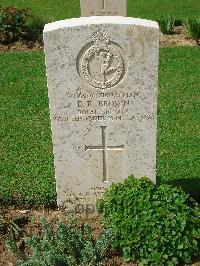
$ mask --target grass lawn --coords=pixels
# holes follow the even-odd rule
[[[6,53],[0,54],[0,71],[1,75],[0,84],[0,104],[1,108],[0,113],[0,138],[1,142],[0,149],[1,158],[0,165],[0,198],[1,204],[10,203],[16,203],[20,204],[25,203],[37,205],[46,204],[51,204],[56,199],[51,136],[48,103],[46,80],[45,75],[44,56],[42,52],[20,52],[16,53]],[[158,106],[158,140],[157,163],[158,181],[162,183],[171,180],[181,179],[186,180],[191,179],[200,181],[200,162],[198,159],[198,154],[200,145],[199,132],[199,118],[200,112],[197,101],[199,93],[200,75],[199,77],[200,49],[198,48],[161,48],[160,56],[159,91]]]
[[[128,0],[128,15],[134,17],[138,17],[152,19],[161,17],[169,15],[173,16],[177,19],[184,19],[188,17],[199,17],[200,13],[200,0],[138,0]],[[10,5],[20,7],[31,7],[35,13],[43,17],[48,21],[52,21],[64,19],[74,17],[80,17],[80,0],[17,0],[1,0],[1,5],[6,6]]]

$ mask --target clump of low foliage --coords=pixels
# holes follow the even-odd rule
[[[200,45],[200,18],[196,19],[189,19],[186,21],[186,25],[189,35],[194,39],[195,39],[197,44]]]
[[[27,218],[25,217],[17,217],[15,218],[5,217],[2,215],[0,215],[0,235],[2,235],[6,234],[8,238],[9,239],[13,241],[14,241],[20,237],[22,230],[22,225],[26,224],[27,220]]]
[[[175,25],[175,19],[169,16],[161,18],[159,18],[158,21],[159,26],[162,33],[165,34],[169,35],[173,33],[174,23]]]
[[[123,182],[112,186],[106,191],[103,199],[98,204],[99,211],[103,213],[103,222],[106,227],[112,230],[114,239],[112,243],[113,248],[122,251],[124,259],[128,262],[134,260],[138,260],[144,265],[178,265],[179,262],[189,263],[194,256],[200,254],[200,209],[198,204],[179,188],[164,184],[156,187],[148,178],[137,179],[131,176]]]
[[[175,19],[174,24],[174,26],[182,26],[183,24],[183,23],[182,19]]]
[[[45,23],[46,23],[41,17],[31,14],[29,17],[29,18],[26,23],[26,33],[25,38],[26,40],[37,41],[42,42],[43,36],[43,31]]]
[[[41,41],[42,39],[42,31],[44,27],[45,23],[42,19],[38,17],[33,14],[30,8],[22,9],[14,7],[6,7],[4,8],[0,6],[0,43],[7,44],[17,41],[23,41],[21,40],[32,41],[37,41],[35,40]]]
[[[18,253],[21,258],[18,262],[18,266],[50,266],[54,265],[71,266],[83,266],[87,265],[96,266],[104,265],[104,260],[107,253],[111,245],[112,235],[110,229],[103,232],[99,239],[94,240],[93,234],[90,225],[86,224],[81,227],[78,226],[76,220],[71,220],[69,224],[64,224],[66,223],[60,221],[57,223],[55,229],[44,217],[41,222],[43,230],[43,234],[33,235],[32,237],[28,238],[26,242],[28,250],[31,250],[31,254],[24,251],[24,254],[20,251],[17,252],[17,245],[14,241],[8,240],[7,243],[8,248],[14,253]]]
[[[20,39],[24,35],[26,19],[27,20],[29,16],[29,9],[18,9],[14,7],[5,7],[7,8],[0,7],[0,41],[3,43],[9,43]]]

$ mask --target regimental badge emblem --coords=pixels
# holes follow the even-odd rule
[[[81,50],[78,56],[77,61],[77,70],[81,78],[87,83],[94,88],[104,90],[109,89],[115,86],[120,83],[123,79],[125,75],[126,71],[126,65],[125,54],[122,48],[117,44],[111,40],[107,32],[103,31],[99,31],[94,33],[91,38],[91,42],[84,46]]]

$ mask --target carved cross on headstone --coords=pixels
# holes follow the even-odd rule
[[[88,16],[126,16],[127,14],[127,0],[80,0],[81,12],[81,16],[85,17]]]
[[[102,0],[102,11],[105,12],[106,10],[106,0]]]
[[[116,146],[108,146],[107,143],[106,126],[101,126],[102,134],[102,145],[100,146],[85,146],[85,151],[91,150],[102,151],[103,159],[103,182],[108,182],[108,165],[107,160],[108,160],[107,156],[107,152],[110,151],[114,151],[118,150],[119,151],[124,150],[124,145]]]

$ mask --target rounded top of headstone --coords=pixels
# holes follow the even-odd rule
[[[150,27],[158,29],[159,27],[157,22],[149,20],[144,19],[127,17],[117,16],[93,16],[89,17],[84,17],[68,19],[46,24],[43,33],[60,29],[67,27],[75,27],[87,25],[96,24],[109,24],[134,25],[139,26]]]

